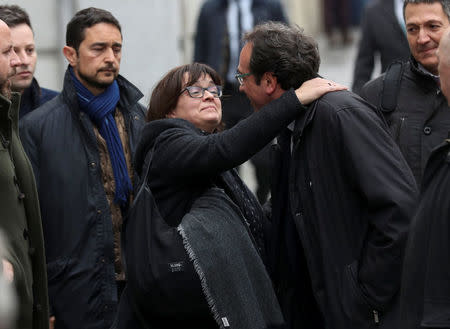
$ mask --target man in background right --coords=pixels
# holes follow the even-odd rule
[[[401,294],[401,317],[402,329],[450,328],[450,266],[448,260],[450,256],[450,202],[449,198],[450,192],[450,138],[446,138],[432,153],[427,164],[423,178],[420,204],[414,221],[411,226],[408,244],[405,255]],[[438,71],[440,78],[442,92],[448,101],[450,98],[450,30],[447,30],[441,40],[438,53],[439,61]]]
[[[416,182],[420,187],[425,165],[433,148],[442,142],[447,137],[450,130],[450,109],[444,96],[440,91],[438,71],[438,59],[436,52],[441,38],[445,30],[450,24],[450,0],[405,0],[403,8],[408,41],[411,53],[411,59],[406,63],[396,63],[391,66],[386,73],[368,83],[363,87],[361,96],[380,110],[389,125],[391,133],[401,150],[414,175]]]
[[[357,56],[355,64],[352,89],[354,93],[360,94],[362,88],[371,78],[374,68],[375,61],[379,55],[381,65],[381,72],[385,72],[389,65],[393,62],[397,60],[407,61],[410,55],[409,47],[405,32],[405,25],[403,15],[403,0],[375,0],[367,3],[365,8],[361,24],[361,35],[359,43]]]

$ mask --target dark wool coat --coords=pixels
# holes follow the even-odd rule
[[[418,69],[418,63],[412,58],[405,65],[400,87],[397,97],[397,107],[392,113],[381,112],[389,125],[391,133],[412,171],[419,187],[420,187],[424,169],[432,150],[448,137],[450,129],[450,109],[444,96],[441,92],[436,80],[429,75]],[[381,109],[381,103],[383,88],[383,81],[384,75],[366,84],[363,89],[361,95],[365,100]]]
[[[438,147],[432,153],[426,167],[421,190],[421,201],[416,215],[412,224],[405,256],[400,300],[402,329],[443,328],[450,328],[450,266],[448,260],[450,256],[450,204],[449,200],[450,190],[450,140],[447,140]]]
[[[36,79],[33,78],[31,85],[25,89],[21,97],[20,116],[20,118],[37,108],[58,95],[58,92],[48,89],[40,87]]]
[[[61,329],[109,329],[116,314],[118,300],[114,266],[113,231],[110,210],[103,185],[98,146],[91,120],[79,110],[76,92],[69,72],[66,71],[63,89],[59,95],[20,120],[22,141],[33,166],[39,193],[46,249],[50,306],[56,318],[56,328]],[[138,102],[143,93],[120,75],[117,79],[120,91],[119,110],[123,113],[129,139],[130,149],[133,155],[144,121],[144,109]]]
[[[12,264],[14,271],[14,280],[18,297],[18,317],[17,328],[24,329],[47,329],[49,324],[48,319],[48,301],[44,246],[38,198],[32,168],[19,139],[18,132],[19,106],[20,94],[13,93],[12,102],[0,95],[0,224],[0,228],[8,239],[9,244],[7,260]]]
[[[300,238],[306,260],[304,271],[309,271],[313,294],[323,316],[324,329],[335,329],[398,328],[394,310],[400,285],[401,268],[408,229],[416,201],[416,186],[410,170],[382,120],[370,105],[354,94],[344,91],[328,93],[314,103],[296,120],[293,135],[293,146],[288,178],[289,215]],[[272,206],[272,225],[283,222],[287,218],[280,218],[282,201],[274,199]],[[299,320],[308,315],[298,313]],[[281,255],[270,253],[277,259]],[[275,187],[281,173],[275,179]],[[272,195],[276,198],[276,189]],[[305,328],[314,328],[314,324]]]

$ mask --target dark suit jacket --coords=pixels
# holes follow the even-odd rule
[[[195,39],[194,62],[201,62],[209,65],[219,72],[225,71],[222,66],[224,61],[223,57],[224,53],[223,50],[226,45],[224,45],[226,29],[226,16],[228,4],[228,0],[207,0],[202,7],[198,19]],[[283,12],[280,1],[276,0],[253,0],[252,5],[252,13],[254,17],[254,25],[270,20],[286,22],[287,20]]]
[[[0,96],[0,228],[9,240],[5,258],[12,264],[14,272],[14,285],[16,289],[18,317],[14,327],[24,329],[49,329],[48,312],[48,295],[43,234],[41,217],[39,209],[39,201],[32,169],[29,159],[26,155],[19,138],[18,129],[19,106],[20,94],[13,92],[11,100]]]
[[[21,97],[20,107],[20,111],[19,113],[21,118],[33,110],[42,105],[46,102],[57,96],[60,93],[52,90],[40,87],[36,79],[34,77],[31,85],[25,89]]]
[[[396,60],[408,60],[410,53],[409,47],[405,33],[399,23],[394,11],[394,0],[374,0],[366,6],[362,21],[361,30],[361,37],[355,65],[352,88],[355,93],[359,94],[364,84],[370,80],[374,65],[374,59],[377,52],[380,56],[382,73],[384,72],[391,63]]]

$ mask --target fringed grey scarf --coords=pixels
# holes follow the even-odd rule
[[[245,226],[241,211],[220,188],[211,188],[195,201],[189,213],[184,216],[178,228],[183,240],[185,248],[200,278],[203,290],[211,310],[220,328],[257,329],[284,328],[284,321],[271,282],[264,265],[253,243]]]

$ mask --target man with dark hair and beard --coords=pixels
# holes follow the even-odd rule
[[[22,64],[14,50],[10,30],[4,21],[0,20],[0,165],[0,228],[8,239],[8,245],[0,260],[0,272],[14,285],[18,298],[18,316],[14,327],[24,329],[45,329],[49,327],[48,314],[47,279],[46,275],[44,245],[38,199],[35,183],[31,166],[22,146],[18,134],[18,125],[20,94],[11,92],[9,79],[16,73],[16,67]]]
[[[131,162],[139,134],[144,122],[144,108],[137,102],[143,95],[139,90],[119,74],[122,45],[121,25],[110,12],[95,8],[87,8],[76,13],[67,26],[66,45],[62,50],[69,63],[61,94],[24,117],[21,122],[21,135],[23,143],[32,163],[39,192],[46,248],[49,294],[51,312],[55,317],[55,327],[59,329],[92,328],[101,329],[110,327],[115,316],[118,301],[125,282],[125,278],[120,251],[120,232],[123,216],[130,202],[134,172]]]

